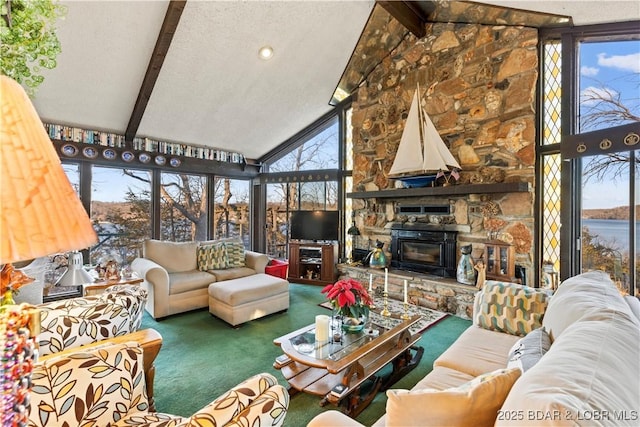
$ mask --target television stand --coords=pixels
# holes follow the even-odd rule
[[[336,265],[335,263],[338,258],[338,243],[299,242],[289,242],[289,271],[288,280],[295,283],[319,285],[323,286],[334,282],[336,278]]]

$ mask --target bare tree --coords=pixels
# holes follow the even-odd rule
[[[580,121],[581,131],[614,127],[632,122],[640,122],[640,115],[638,111],[640,107],[639,98],[634,97],[623,98],[620,93],[601,82],[597,82],[597,84],[582,91],[580,99],[581,115]],[[583,176],[586,183],[590,180],[600,181],[604,179],[619,178],[627,174],[628,169],[630,152],[618,152],[605,155],[590,157],[583,170]],[[631,81],[640,82],[640,73],[633,73],[626,77]],[[640,165],[640,155],[636,155],[636,165]]]

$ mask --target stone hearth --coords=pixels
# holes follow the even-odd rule
[[[390,269],[388,275],[388,286],[389,298],[403,301],[403,288],[404,280],[408,280],[409,288],[409,300],[412,304],[452,314],[465,319],[470,319],[472,315],[474,298],[477,291],[475,287],[458,283],[453,279],[440,278],[436,276],[400,270]],[[340,278],[354,278],[368,288],[370,274],[373,276],[373,288],[384,288],[384,270],[352,266],[345,264],[338,264]]]

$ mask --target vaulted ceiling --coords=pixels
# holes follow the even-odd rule
[[[333,108],[334,92],[341,87],[355,58],[366,37],[376,37],[370,26],[363,34],[372,11],[382,8],[406,25],[414,18],[406,17],[411,8],[423,19],[462,22],[473,21],[473,14],[453,14],[452,3],[440,0],[416,2],[382,2],[378,6],[372,0],[338,1],[92,1],[62,1],[67,8],[66,17],[59,22],[59,36],[63,51],[59,56],[57,68],[44,72],[45,80],[37,92],[34,103],[43,121],[125,134],[130,140],[134,135],[242,152],[247,158],[259,158]],[[485,1],[500,6],[543,12],[554,23],[580,25],[640,19],[640,1],[607,1],[607,7],[592,1],[512,1]],[[270,60],[259,59],[257,50],[266,45],[273,46],[274,54]],[[471,2],[454,2],[464,6],[478,6]],[[347,90],[352,90],[354,83],[347,82]]]

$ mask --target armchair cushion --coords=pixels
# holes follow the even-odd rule
[[[289,395],[286,389],[277,383],[276,378],[267,373],[261,373],[253,376],[239,384],[215,400],[192,416],[184,425],[240,426],[277,426],[282,425],[288,408],[289,400]]]
[[[38,305],[41,317],[41,333],[37,336],[41,355],[55,353],[67,348],[75,347],[136,331],[140,328],[145,304],[147,297],[147,291],[135,285],[115,285],[106,289],[103,294],[92,296],[75,298]]]
[[[108,425],[123,419],[129,414],[148,411],[149,407],[146,391],[143,367],[143,351],[137,343],[131,342],[100,347],[88,352],[79,352],[49,359],[34,366],[32,376],[33,386],[31,396],[30,425],[35,426],[58,425]]]

